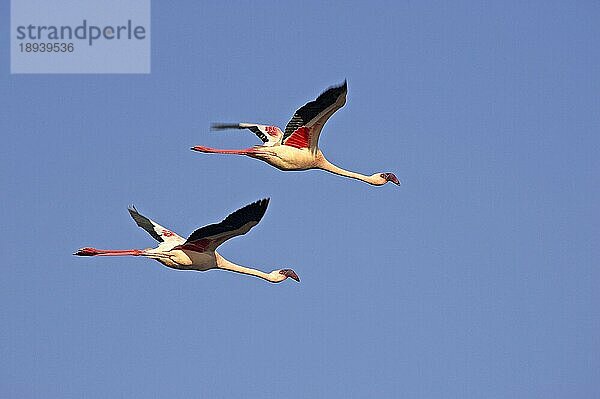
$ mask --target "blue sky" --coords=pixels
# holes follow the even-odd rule
[[[156,2],[152,4],[152,73],[148,75],[9,75],[9,2],[1,3],[0,43],[4,55],[0,80],[2,147],[2,276],[0,280],[0,397],[286,397],[547,398],[600,396],[598,239],[600,90],[599,5],[594,2],[397,2],[281,4],[277,2]],[[377,188],[320,172],[284,173],[252,159],[192,153],[192,144],[237,149],[256,143],[256,137],[244,132],[213,133],[208,128],[213,121],[252,121],[284,125],[296,108],[346,77],[349,83],[348,104],[329,121],[319,143],[331,162],[364,173],[393,170],[404,184]],[[251,233],[221,246],[221,254],[235,262],[268,270],[292,266],[303,281],[274,284],[225,272],[177,272],[142,258],[73,258],[72,251],[86,245],[108,248],[149,247],[154,241],[131,221],[125,207],[133,202],[142,213],[184,235],[266,195],[273,198],[266,215]]]

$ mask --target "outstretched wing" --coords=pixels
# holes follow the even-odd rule
[[[128,209],[129,213],[139,227],[140,227],[146,231],[156,240],[161,243],[171,244],[174,246],[179,245],[185,242],[183,238],[170,230],[165,228],[139,213],[135,207],[132,204]]]
[[[281,144],[283,133],[278,127],[274,126],[265,125],[249,123],[215,123],[210,126],[214,130],[239,129],[247,129],[251,131],[262,140],[265,146],[272,146]]]
[[[319,136],[323,126],[332,115],[345,104],[347,91],[347,81],[345,80],[342,85],[331,87],[321,94],[317,99],[306,104],[298,109],[286,126],[282,140],[283,144],[297,148],[310,148],[312,152],[317,150]]]
[[[214,250],[225,241],[236,236],[242,235],[246,233],[253,227],[258,224],[266,211],[269,202],[268,198],[257,201],[242,208],[232,213],[219,223],[208,225],[198,229],[191,234],[186,241],[180,248],[200,252],[204,252],[208,250]]]

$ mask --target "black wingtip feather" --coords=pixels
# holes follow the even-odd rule
[[[338,99],[347,92],[347,80],[345,79],[343,83],[339,85],[330,87],[324,91],[313,101],[307,103],[296,111],[291,119],[286,126],[283,137],[283,143],[300,127],[305,125],[318,115],[325,109],[336,103]],[[341,103],[340,107],[344,105]]]
[[[240,125],[239,123],[215,123],[211,124],[211,130],[217,130],[236,129],[243,129]]]
[[[326,90],[325,92],[332,89],[337,90],[335,89],[340,90],[340,92],[348,91],[347,90],[347,79],[344,79],[343,83],[340,84],[336,86],[333,86]]]
[[[271,198],[264,198],[241,208],[232,213],[219,223],[208,225],[194,231],[188,238],[186,242],[192,242],[203,238],[225,233],[223,232],[234,231],[240,228],[250,222],[254,222],[259,223],[266,212],[270,199]]]
[[[135,219],[137,218],[134,216],[138,215],[141,216],[141,215],[137,209],[137,208],[132,204],[128,206],[128,211],[131,217]],[[136,222],[137,224],[137,221]]]
[[[144,216],[139,213],[132,203],[128,208],[128,212],[133,219],[137,226],[143,229],[150,234],[153,238],[159,242],[164,242],[164,239],[158,234],[156,232],[153,225],[151,220]]]
[[[244,224],[250,221],[254,221],[259,222],[262,218],[266,212],[270,199],[271,198],[264,198],[243,207],[229,215],[225,220],[233,222],[233,218],[240,219],[235,221],[239,221],[246,220],[241,224]]]
[[[337,95],[336,96],[340,93],[344,91],[347,91],[347,79],[343,79],[345,80],[341,83],[336,85],[331,86],[321,93],[321,95],[326,93],[330,91],[335,91],[333,92]]]

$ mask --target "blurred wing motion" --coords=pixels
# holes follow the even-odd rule
[[[181,249],[186,249],[198,252],[213,251],[224,242],[229,239],[246,233],[253,227],[258,224],[265,213],[269,202],[269,198],[258,201],[244,207],[232,213],[219,223],[208,225],[198,229],[191,234],[185,243],[181,245]]]
[[[132,205],[127,209],[137,225],[146,231],[156,240],[161,243],[163,243],[173,247],[184,243],[185,239],[168,229],[167,229],[148,218],[140,214],[135,207]]]
[[[248,129],[263,141],[263,146],[272,146],[281,144],[283,133],[278,127],[258,124],[244,123],[216,123],[211,125],[212,130],[240,129]]]
[[[346,103],[347,85],[347,80],[344,83],[338,86],[331,87],[321,94],[317,99],[306,104],[298,109],[286,126],[283,137],[283,144],[297,148],[309,148],[315,153],[317,149],[319,136],[323,126],[332,115]]]

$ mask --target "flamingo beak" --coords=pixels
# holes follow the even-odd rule
[[[398,178],[392,173],[385,173],[384,175],[387,181],[391,182],[399,186],[401,185],[401,184]]]
[[[285,276],[293,279],[297,281],[298,282],[300,282],[300,280],[297,274],[291,269],[284,269],[279,271],[279,273]]]

